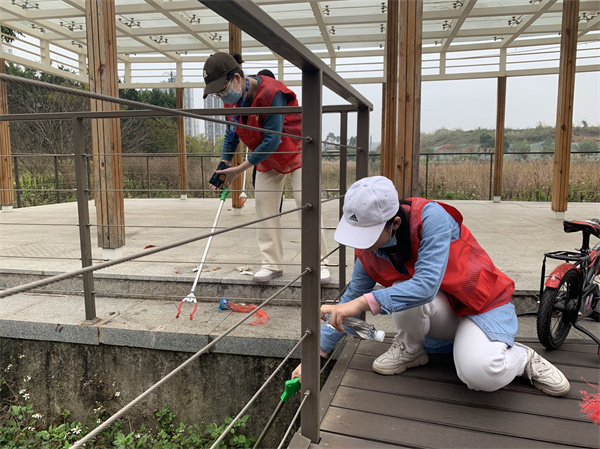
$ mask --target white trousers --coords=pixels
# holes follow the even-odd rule
[[[288,174],[283,174],[275,170],[264,172],[257,171],[255,180],[256,198],[255,205],[257,218],[261,219],[279,213],[282,191],[284,187],[286,176],[290,176],[297,208],[302,206],[301,195],[301,187],[302,169],[298,169]],[[281,265],[283,261],[283,252],[281,222],[281,217],[277,217],[258,224],[257,235],[258,246],[261,254],[263,268],[275,271],[282,270]],[[327,254],[327,249],[322,228],[320,233],[321,247],[321,259]],[[301,219],[301,211],[298,211],[299,223]],[[327,262],[322,260],[322,264]]]
[[[432,302],[422,306],[391,314],[398,333],[395,338],[405,344],[409,352],[416,352],[422,350],[424,341],[426,335],[436,338],[448,340],[454,339],[454,346],[453,357],[458,376],[470,389],[485,391],[495,391],[509,384],[514,378],[523,374],[527,360],[527,353],[525,349],[517,346],[509,347],[506,343],[497,341],[490,341],[486,335],[471,319],[464,317],[458,318],[448,302],[446,294],[440,291]]]

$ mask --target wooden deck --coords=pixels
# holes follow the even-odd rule
[[[559,350],[550,352],[543,349],[540,343],[533,340],[521,339],[561,369],[571,382],[571,390],[568,395],[558,398],[551,397],[534,388],[526,378],[518,378],[500,391],[488,393],[469,390],[457,377],[451,355],[430,355],[430,363],[395,376],[377,375],[371,368],[372,361],[387,349],[392,339],[379,343],[350,339],[322,391],[321,402],[322,407],[321,440],[318,444],[301,444],[302,438],[294,438],[290,447],[361,449],[401,447],[414,448],[557,448],[574,447],[598,449],[600,445],[600,428],[580,413],[581,391],[598,392],[588,382],[597,386],[600,381],[600,365],[597,353],[598,347],[589,340],[568,341]]]

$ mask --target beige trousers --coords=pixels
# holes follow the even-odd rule
[[[286,176],[290,176],[295,200],[297,207],[301,207],[301,181],[302,173],[300,168],[289,174],[283,174],[275,170],[264,172],[257,171],[255,183],[255,197],[256,217],[260,219],[279,213],[282,191],[284,187]],[[262,257],[262,267],[274,271],[282,270],[283,256],[281,217],[277,217],[258,224],[257,235],[258,246]],[[327,254],[327,248],[323,232],[321,228],[321,259]],[[298,214],[299,224],[301,219],[301,210]],[[322,261],[323,265],[327,261]]]

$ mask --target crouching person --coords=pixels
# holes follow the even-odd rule
[[[391,315],[398,332],[390,348],[373,362],[373,371],[383,375],[394,375],[429,362],[427,352],[438,351],[445,346],[451,348],[458,376],[471,390],[494,391],[508,385],[516,376],[527,376],[535,387],[552,396],[562,396],[570,390],[569,382],[559,370],[529,347],[515,342],[518,322],[511,299],[515,289],[514,282],[497,268],[466,226],[462,225],[462,216],[455,207],[421,198],[411,198],[401,201],[392,182],[385,177],[375,176],[359,180],[350,187],[346,194],[343,213],[334,237],[337,242],[355,248],[357,257],[350,283],[338,305],[322,305],[321,314],[331,313],[330,325],[321,327],[321,356],[327,356],[342,337],[342,319],[368,311],[374,314]],[[300,377],[302,366],[298,366],[291,377]],[[373,290],[377,282],[386,288]]]

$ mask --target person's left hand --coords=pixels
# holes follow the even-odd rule
[[[227,177],[226,178],[223,184],[227,187],[229,187],[232,181],[238,177],[241,173],[237,166],[235,167],[230,167],[226,169],[222,170],[217,170],[214,172],[220,175],[223,174]]]
[[[321,312],[322,318],[324,321],[324,315],[328,313],[331,314],[331,318],[329,322],[339,333],[343,332],[342,322],[344,318],[356,316],[364,311],[370,310],[366,298],[363,296],[360,297],[345,303],[334,305],[321,305]]]

